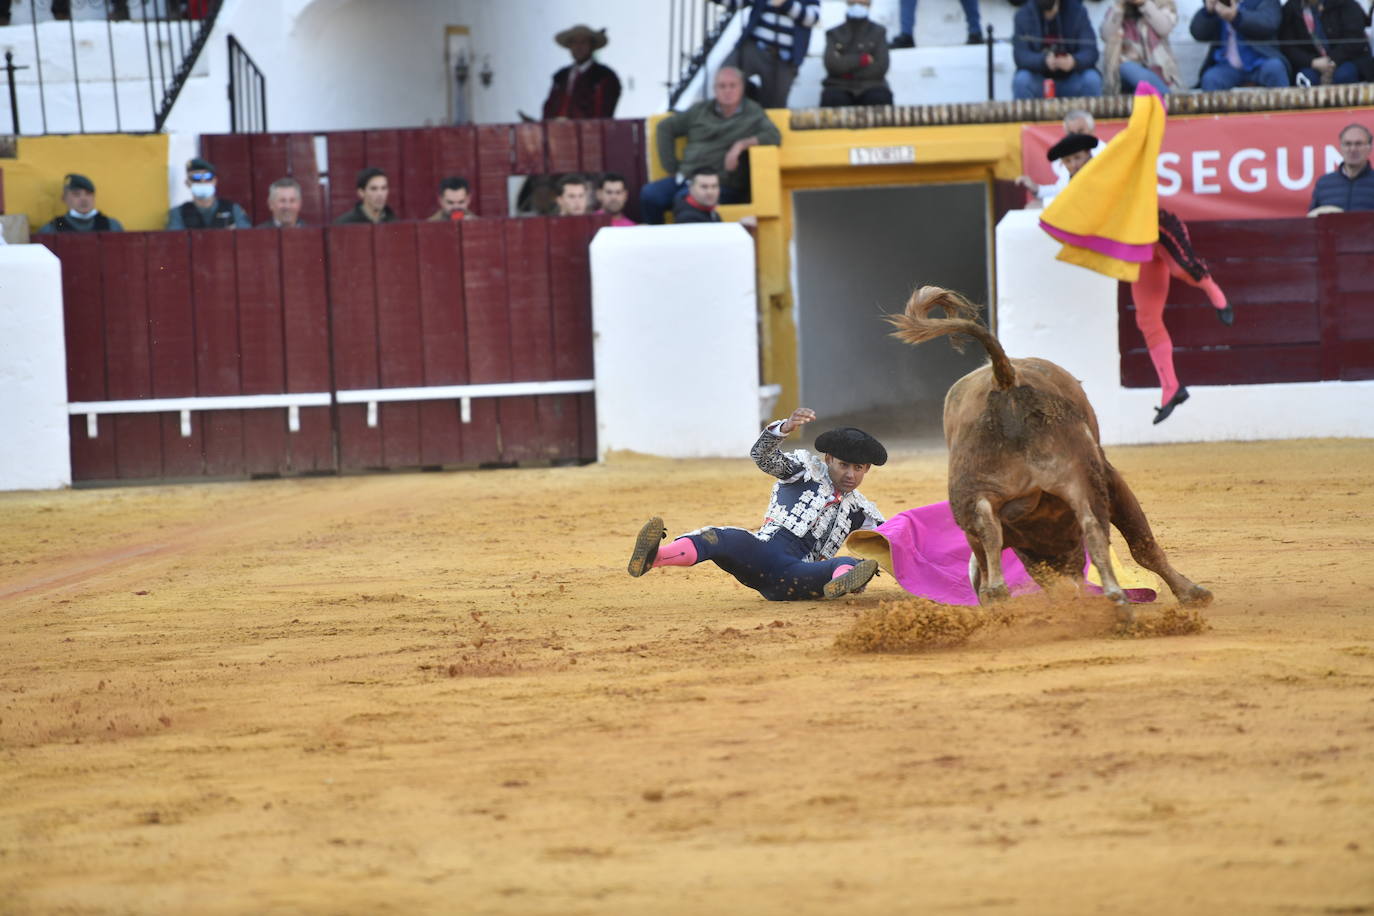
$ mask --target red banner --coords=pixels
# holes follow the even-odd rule
[[[1337,136],[1346,125],[1358,122],[1374,129],[1374,109],[1364,108],[1301,112],[1211,116],[1171,119],[1167,125],[1157,168],[1160,204],[1185,220],[1258,219],[1299,217],[1307,213],[1315,180],[1341,165]],[[1053,184],[1056,179],[1044,155],[1064,135],[1061,125],[1027,125],[1022,132],[1023,171],[1038,183]],[[1124,129],[1125,121],[1099,122],[1095,134],[1105,142]]]

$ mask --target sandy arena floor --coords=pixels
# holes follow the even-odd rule
[[[768,604],[711,567],[625,576],[628,545],[645,516],[662,513],[671,530],[758,522],[770,482],[746,460],[679,462],[630,458],[583,468],[408,474],[0,495],[0,913],[963,914],[1374,914],[1374,440],[1113,448],[1176,566],[1217,593],[1206,633],[1166,638],[1118,639],[1100,627],[1100,601],[1066,600],[956,648],[872,655],[835,648],[860,615],[903,597],[890,577],[841,602]],[[863,491],[889,511],[944,498],[944,452],[911,451],[873,473]]]

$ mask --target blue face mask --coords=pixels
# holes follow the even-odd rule
[[[847,18],[867,18],[869,15],[869,7],[867,4],[855,3],[851,3],[847,5],[846,14]]]
[[[192,182],[190,188],[191,193],[193,197],[198,200],[207,200],[215,196],[216,186],[213,182]]]
[[[89,212],[81,213],[73,209],[69,209],[68,216],[73,219],[87,220],[92,219],[98,214],[98,209],[92,208]]]

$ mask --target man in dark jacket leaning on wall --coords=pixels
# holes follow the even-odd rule
[[[868,18],[871,0],[851,0],[845,23],[827,31],[824,58],[827,76],[822,85],[821,106],[836,107],[859,105],[892,105],[893,95],[885,77],[889,66],[889,59],[885,29]]]

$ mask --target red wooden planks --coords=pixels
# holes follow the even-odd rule
[[[327,191],[320,181],[320,172],[315,150],[314,136],[304,133],[287,134],[288,160],[288,174],[297,180],[302,190],[302,203],[301,218],[307,225],[318,226],[328,222]]]
[[[284,327],[281,300],[281,271],[278,239],[285,234],[302,230],[266,229],[236,233],[239,336],[241,343],[241,385],[243,394],[272,394],[285,392],[285,364]],[[245,468],[249,474],[280,474],[289,467],[285,408],[245,410],[243,415]]]
[[[592,377],[591,303],[588,247],[591,233],[597,224],[590,217],[566,217],[550,220],[550,270],[553,310],[555,357],[555,377],[561,379],[586,379]]]
[[[508,221],[484,219],[462,224],[465,308],[467,332],[467,354],[470,378],[473,383],[504,382],[513,380],[510,347],[510,317],[507,305],[506,271],[503,226]]]
[[[438,132],[432,129],[425,128],[399,131],[402,157],[400,194],[392,192],[393,208],[402,219],[425,219],[437,210],[437,189],[440,176],[438,162]]]
[[[577,122],[570,120],[543,122],[546,135],[548,172],[553,173],[579,172],[581,160],[579,148]]]
[[[379,388],[376,301],[373,247],[374,227],[365,225],[332,226],[327,232],[331,345],[335,384],[338,390]],[[337,408],[339,461],[341,468],[379,467],[383,465],[381,428],[366,426],[366,404],[343,404]]]
[[[210,161],[216,168],[217,194],[220,198],[240,204],[250,216],[253,212],[253,200],[255,196],[253,167],[250,140],[250,136],[245,134],[226,134],[202,137],[202,156]],[[180,174],[184,179],[184,167]]]
[[[639,191],[646,182],[646,171],[644,137],[644,125],[642,121],[601,121],[603,128],[603,171],[618,173],[625,178],[629,195],[626,212],[631,219],[639,221]]]
[[[147,262],[147,295],[152,373],[153,396],[160,398],[190,397],[196,395],[196,342],[190,259],[190,231],[150,233],[146,236]],[[193,423],[191,437],[181,437],[179,417],[164,413],[160,418],[164,476],[178,478],[203,474],[202,425]]]
[[[504,221],[507,281],[507,309],[510,321],[510,346],[513,381],[552,379],[553,337],[549,282],[547,219],[514,219]],[[540,430],[538,403],[535,397],[502,398],[499,407],[503,460],[512,462],[546,457]]]
[[[579,170],[586,174],[596,175],[606,170],[604,158],[604,120],[584,120],[571,122],[578,126],[579,153]]]
[[[70,401],[94,401],[107,399],[104,328],[104,312],[99,244],[103,236],[91,234],[65,233],[50,237],[38,237],[52,249],[62,263],[62,283],[67,362],[68,397]]]
[[[541,457],[552,459],[571,459],[579,457],[580,413],[579,395],[556,395],[552,396],[541,396],[536,399],[542,451]]]
[[[147,236],[141,233],[113,233],[102,236],[100,250],[105,303],[105,331],[107,358],[108,397],[113,400],[147,399],[152,393],[152,374],[147,305]],[[151,414],[128,414],[103,417],[101,422],[110,426],[114,434],[117,473],[120,478],[153,478],[162,475],[163,466],[159,417]]]
[[[352,208],[358,201],[356,190],[356,177],[366,162],[366,148],[365,133],[361,131],[340,131],[327,134],[326,154],[329,183],[329,199],[326,222],[331,222]]]
[[[239,233],[230,231],[198,231],[190,233],[192,292],[195,310],[196,384],[197,394],[203,396],[226,396],[241,394],[239,322],[238,317],[235,241]],[[242,418],[239,410],[212,410],[195,416],[192,421],[203,430],[204,440],[205,473],[210,476],[236,476],[245,473]]]
[[[450,223],[421,223],[416,228],[418,275],[418,303],[423,334],[422,340],[424,383],[430,386],[464,384],[468,379],[461,237],[457,226]],[[459,414],[453,402],[428,402],[420,405],[421,464],[429,466],[456,463],[462,460]]]
[[[470,185],[470,211],[482,215],[481,196],[483,183],[477,164],[476,129],[470,126],[436,128],[436,167],[440,177],[458,176],[466,178]],[[493,216],[504,216],[504,211],[487,214]]]
[[[481,182],[478,213],[486,217],[506,217],[510,212],[507,184],[512,171],[512,128],[508,125],[482,125],[476,128],[477,169]]]
[[[250,152],[252,163],[253,184],[251,199],[240,201],[255,226],[272,219],[267,201],[271,184],[280,178],[287,177],[290,172],[290,135],[279,133],[250,134]]]
[[[545,145],[545,127],[543,122],[526,122],[514,126],[514,160],[512,168],[514,174],[523,175],[535,175],[544,174],[547,170],[547,159]]]
[[[281,232],[280,244],[286,391],[295,393],[332,391],[327,284],[324,250],[324,229],[304,228]],[[336,469],[333,446],[333,423],[331,407],[301,408],[301,429],[289,436],[291,470],[296,471],[320,471]]]
[[[416,223],[404,222],[376,226],[374,241],[380,387],[416,387],[424,384],[423,359],[423,335],[419,302],[419,270],[417,262]],[[419,411],[416,402],[392,402],[381,405],[381,425],[383,432],[383,461],[387,467],[420,465]]]

